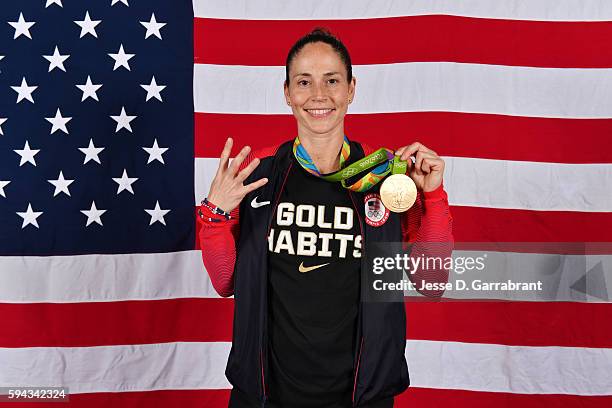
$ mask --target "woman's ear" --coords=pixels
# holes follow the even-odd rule
[[[288,85],[286,80],[285,79],[283,89],[284,87],[284,93],[287,105],[291,106],[289,90]]]
[[[348,93],[349,99],[352,103],[353,98],[354,99],[356,84],[356,77],[353,76],[349,85]]]

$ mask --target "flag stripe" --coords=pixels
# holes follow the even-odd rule
[[[552,22],[488,19],[439,15],[427,15],[360,20],[276,20],[237,20],[196,18],[194,22],[194,59],[195,63],[238,65],[284,65],[288,52],[294,41],[317,26],[324,26],[340,37],[351,52],[351,63],[358,65],[426,61],[450,61],[455,62],[538,67],[606,68],[612,66],[612,54],[608,52],[608,39],[612,37],[612,22]],[[255,48],[249,39],[258,39],[262,42]],[[454,36],[450,42],[448,33]]]
[[[58,347],[4,348],[0,349],[0,360],[3,368],[0,372],[0,386],[11,386],[36,385],[68,387],[71,393],[143,391],[173,389],[216,389],[231,388],[225,376],[224,369],[231,346],[230,342],[174,342],[166,343],[85,347]]]
[[[24,257],[9,259],[0,257],[0,301],[6,303],[70,303],[109,302],[131,300],[156,300],[186,298],[220,298],[213,288],[208,275],[202,263],[200,250],[155,254],[111,255],[100,257],[96,262],[96,268],[91,267],[91,257],[86,255],[73,256],[71,261],[58,270],[58,257]],[[485,281],[499,279],[506,280],[511,275],[515,280],[528,282],[543,281],[544,293],[525,292],[518,295],[503,291],[493,293],[492,298],[503,300],[518,299],[514,296],[526,296],[522,300],[540,301],[544,300],[575,301],[587,300],[583,294],[570,291],[570,285],[580,278],[599,261],[606,265],[612,262],[612,255],[592,255],[586,256],[511,252],[512,248],[524,249],[526,245],[519,243],[507,246],[508,252],[496,252],[494,248],[486,248],[488,257],[485,263],[487,274]],[[473,250],[469,251],[454,251],[453,257],[482,256],[486,252]],[[550,289],[561,274],[568,280],[563,288]],[[477,298],[485,295],[477,293],[465,294]],[[564,250],[562,242],[559,247]]]
[[[219,2],[212,0],[193,0],[194,13],[195,17],[205,17],[249,20],[254,19],[305,19],[309,20],[324,19],[358,19],[431,14],[446,14],[489,18],[558,21],[571,21],[612,20],[612,5],[606,1],[596,0],[542,0],[526,2],[519,0],[501,0],[493,2],[486,0],[472,0],[468,2],[458,2],[454,0],[413,0],[409,2],[400,2],[392,0],[381,0],[374,3],[368,0],[339,0],[332,3],[313,0],[285,0],[281,8],[276,3],[265,0],[235,0],[231,2]]]
[[[537,394],[555,393],[585,395],[603,395],[612,393],[612,384],[606,374],[612,370],[612,348],[572,348],[552,346],[546,347],[507,346],[501,345],[452,342],[407,340],[406,358],[410,363],[410,371],[411,385],[418,387]],[[365,346],[364,353],[368,353]]]
[[[451,206],[451,212],[453,219],[453,235],[456,241],[471,242],[583,242],[610,242],[610,231],[612,231],[612,214],[605,212],[594,213],[562,211],[555,211],[547,212],[511,209],[501,209],[457,206]]]
[[[441,156],[445,161],[445,188],[449,196],[449,204],[457,206],[470,206],[491,208],[548,211],[612,212],[612,195],[601,186],[612,185],[612,164],[567,164],[513,161]],[[196,158],[195,163],[195,205],[208,194],[210,186],[218,167],[219,158]]]
[[[0,303],[0,313],[6,317],[0,331],[0,348],[33,347],[86,347],[110,345],[165,343],[178,341],[191,342],[231,342],[234,304],[233,298],[223,299],[176,299],[172,300],[53,304],[49,303],[27,304],[14,304]],[[612,311],[607,303],[556,302],[450,301],[432,302],[422,297],[416,298],[410,297],[405,302],[407,316],[406,339],[514,345],[521,346],[612,347],[612,328],[606,324],[593,324],[594,321],[605,322],[612,320]]]
[[[38,303],[20,304],[0,303],[0,312],[5,318],[5,322],[0,328],[0,347],[70,347],[133,344],[163,343],[177,341],[231,341],[234,303],[233,298],[222,299],[206,298],[181,298],[160,300],[74,303]]]
[[[139,391],[170,389],[218,389],[231,387],[224,375],[225,363],[231,346],[230,342],[178,342],[139,345],[80,347],[1,348],[0,355],[3,369],[0,373],[1,385],[44,384],[48,386],[67,386],[71,393]],[[603,395],[612,393],[612,385],[607,374],[612,370],[612,349],[604,348],[510,346],[489,344],[407,340],[406,357],[410,364],[411,384],[417,387],[539,394]],[[363,352],[368,353],[366,338]],[[106,381],[99,381],[102,375]]]
[[[198,297],[218,297],[204,268],[200,251],[192,250],[176,252],[145,254],[123,254],[59,256],[38,257],[34,256],[10,257],[0,257],[0,301],[14,303],[41,302],[68,303],[81,302],[100,302],[130,300],[145,300]]]
[[[348,112],[361,114],[422,111],[444,111],[500,114],[518,116],[559,118],[612,118],[612,69],[539,68],[441,62],[417,62],[413,63],[359,65],[352,66],[357,82],[356,95]],[[291,112],[285,101],[282,88],[285,77],[285,66],[243,66],[194,64],[194,107],[196,112],[251,114],[287,114]]]
[[[459,407],[481,408],[502,407],[540,408],[544,406],[548,408],[608,408],[612,403],[612,396],[580,396],[557,394],[524,394],[493,392],[481,392],[475,391],[426,388],[410,386],[407,391],[399,395],[395,400],[394,407],[403,408],[434,408],[454,406]]]
[[[506,160],[566,163],[612,163],[612,151],[609,140],[612,129],[612,119],[572,119],[540,118],[454,112],[404,112],[400,113],[362,114],[348,114],[345,119],[345,130],[348,137],[379,147],[397,148],[418,141],[438,152],[447,156],[484,158]],[[221,114],[195,113],[195,157],[219,157],[227,136],[235,139],[234,155],[242,146],[248,145],[255,148],[279,144],[294,137],[297,131],[295,118],[291,115]],[[576,149],[576,135],[580,135],[581,143],[588,145],[589,149]],[[264,138],[253,129],[266,129]]]
[[[612,403],[612,396],[581,396],[557,394],[525,394],[436,389],[432,388],[410,387],[405,392],[396,397],[394,407],[399,408],[438,408],[442,406],[468,406],[472,408],[508,407],[519,406],[523,408],[540,408],[544,406],[551,408],[608,408]],[[155,407],[180,406],[184,408],[227,407],[229,399],[230,389],[209,390],[171,390],[136,392],[75,394],[70,396],[70,406],[74,408],[105,408],[111,406],[117,408],[130,407]],[[41,402],[21,402],[14,406],[25,408],[41,408]]]
[[[230,389],[212,389],[184,390],[141,391],[119,392],[100,392],[69,395],[69,407],[74,408],[132,408],[136,407],[161,408],[177,406],[183,408],[228,407]],[[20,402],[10,405],[16,408],[40,408],[45,406],[45,402]],[[49,407],[53,408],[57,404],[50,404]]]

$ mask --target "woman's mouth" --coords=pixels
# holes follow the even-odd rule
[[[319,119],[320,118],[324,118],[328,117],[334,109],[328,108],[326,109],[305,109],[309,114],[311,117]]]

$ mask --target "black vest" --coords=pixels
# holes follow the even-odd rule
[[[295,165],[291,160],[293,140],[282,143],[273,156],[260,157],[260,164],[244,183],[249,183],[264,177],[269,179],[267,184],[244,197],[240,205],[240,235],[236,247],[236,261],[234,273],[234,286],[235,302],[232,346],[225,374],[232,385],[261,402],[264,407],[268,396],[266,378],[268,370],[267,351],[267,285],[268,235],[273,217],[290,168]],[[360,301],[357,333],[355,341],[353,406],[399,394],[409,386],[409,378],[405,355],[406,338],[405,340],[406,320],[402,291],[399,302],[382,302]],[[349,192],[351,199],[359,217],[363,242],[361,264],[362,275],[370,269],[367,249],[380,242],[401,242],[400,214],[391,212],[388,219],[382,226],[374,227],[364,222],[364,199],[366,194],[378,192],[380,185],[376,185],[366,193]],[[348,164],[364,157],[364,150],[358,142],[351,141]],[[254,208],[250,204],[256,196],[258,202],[270,201],[270,205]]]

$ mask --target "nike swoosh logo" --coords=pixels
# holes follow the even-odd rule
[[[299,266],[299,272],[305,273],[319,268],[325,266],[330,264],[328,263],[317,265],[312,266],[308,267],[305,267],[302,262]]]
[[[251,205],[253,208],[257,208],[270,204],[270,201],[257,202],[258,196],[257,196],[251,201]]]

